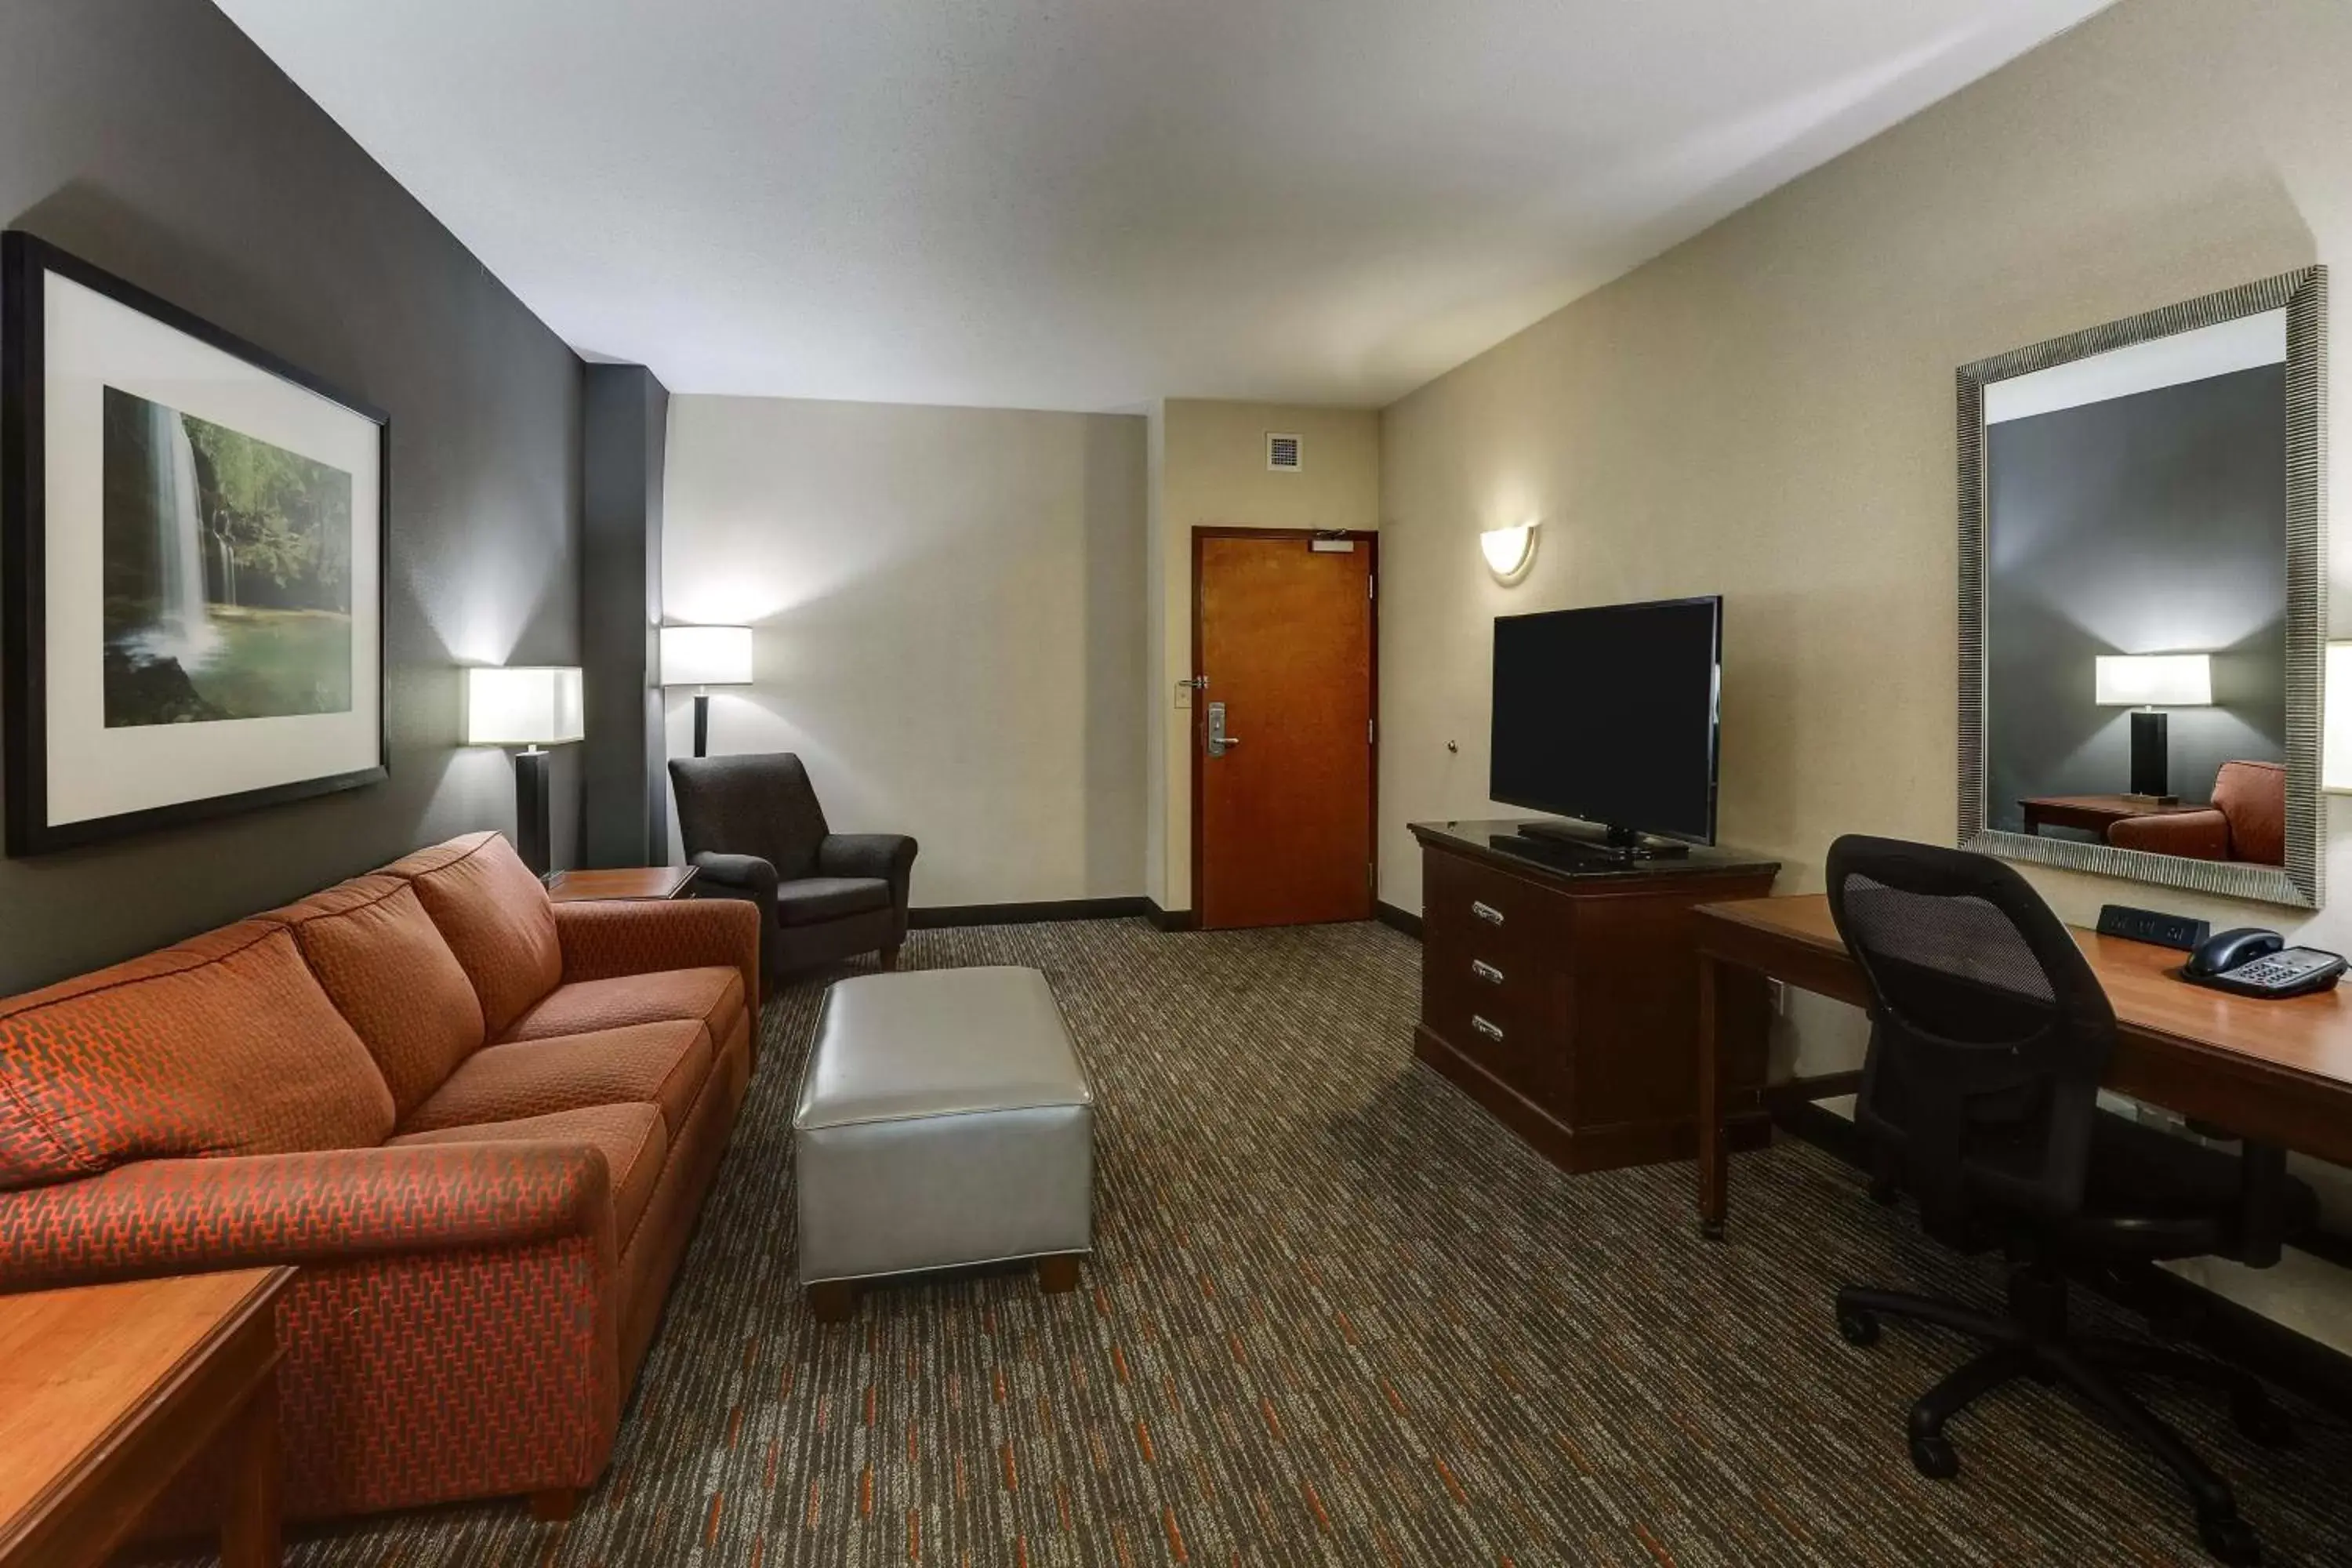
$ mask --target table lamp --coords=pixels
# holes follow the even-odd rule
[[[516,780],[518,853],[531,870],[544,879],[551,868],[547,746],[579,742],[584,737],[583,670],[569,667],[477,668],[467,669],[467,744],[521,747],[513,756]]]
[[[2204,653],[2096,657],[2094,698],[2096,705],[2131,707],[2130,795],[2170,805],[2178,799],[2169,793],[2168,717],[2165,708],[2211,705],[2210,655]]]
[[[709,687],[716,685],[747,685],[752,683],[752,628],[738,626],[664,626],[660,633],[661,683],[666,687],[696,687],[693,755],[698,758],[707,755],[709,722]]]

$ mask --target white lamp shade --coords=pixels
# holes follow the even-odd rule
[[[1489,568],[1497,577],[1508,579],[1517,576],[1528,564],[1533,551],[1536,523],[1531,522],[1483,531],[1480,536],[1481,551]]]
[[[662,627],[660,634],[662,684],[667,686],[744,685],[752,682],[753,634],[749,626],[698,626]]]
[[[566,667],[468,668],[467,673],[467,742],[475,745],[552,745],[581,741],[584,736],[583,679],[581,668]]]
[[[2352,642],[2330,643],[2326,649],[2322,773],[2323,787],[2331,791],[2352,792]]]
[[[2210,655],[2190,654],[2128,656],[2098,656],[2095,660],[2095,704],[2105,706],[2186,707],[2211,704]]]

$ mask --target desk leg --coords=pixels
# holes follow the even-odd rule
[[[1719,962],[1709,954],[1699,954],[1698,1099],[1697,1120],[1699,1210],[1702,1234],[1710,1239],[1722,1239],[1727,1202],[1727,1161],[1723,1109],[1723,1043],[1718,1004]]]
[[[222,1531],[221,1568],[279,1568],[282,1562],[281,1526],[281,1460],[276,1371],[266,1373],[224,1436],[233,1447],[231,1492]]]

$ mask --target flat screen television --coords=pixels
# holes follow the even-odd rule
[[[1498,802],[1600,825],[1611,844],[1631,849],[1646,835],[1702,845],[1713,844],[1716,832],[1722,606],[1719,595],[1499,617],[1496,618],[1489,794]]]

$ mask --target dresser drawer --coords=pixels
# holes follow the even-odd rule
[[[1561,1036],[1563,965],[1545,958],[1569,923],[1560,900],[1538,888],[1456,857],[1425,857],[1423,973],[1423,1021],[1453,1047],[1534,1100],[1548,1100],[1564,1080]]]
[[[1423,931],[1455,939],[1508,974],[1513,963],[1532,973],[1538,957],[1549,942],[1564,940],[1568,928],[1566,900],[1539,886],[1470,860],[1452,856],[1425,856]]]

